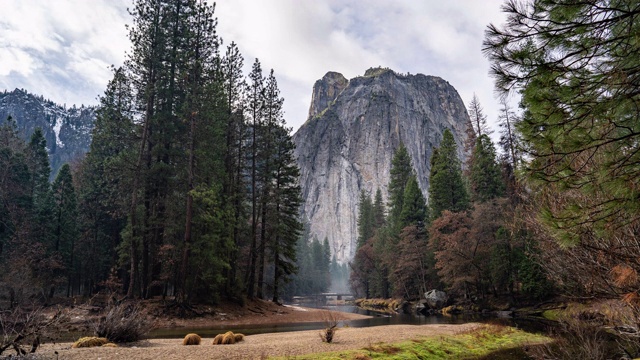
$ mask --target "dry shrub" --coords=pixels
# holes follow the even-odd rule
[[[324,311],[323,316],[325,325],[325,329],[319,334],[323,342],[330,343],[333,341],[333,337],[337,329],[338,321],[334,313],[328,311]]]
[[[229,331],[223,335],[222,344],[234,344],[235,342],[235,334],[234,336],[233,332]]]
[[[640,344],[638,340],[640,333],[638,329],[638,313],[636,308],[622,301],[616,300],[607,300],[569,311],[560,317],[558,327],[551,332],[556,342],[532,348],[532,355],[537,359],[603,359],[636,358],[640,355]]]
[[[132,304],[122,304],[111,306],[107,311],[106,315],[100,318],[98,322],[94,324],[94,330],[96,335],[100,337],[106,337],[111,341],[117,343],[133,342],[142,339],[152,327],[152,323],[147,318],[137,303]]]
[[[191,334],[187,334],[183,340],[182,344],[185,345],[200,345],[201,341],[201,337],[198,335],[194,333],[189,333]]]
[[[53,316],[48,316],[44,314],[41,308],[26,310],[21,307],[17,307],[12,310],[0,311],[0,355],[5,351],[14,350],[19,357],[28,353],[34,353],[38,348],[42,342],[49,340],[55,340],[68,320],[68,314],[59,309]]]
[[[229,331],[223,334],[219,334],[214,337],[212,344],[215,345],[219,345],[234,344],[236,343],[244,340],[244,335],[239,333],[235,334],[233,332]]]
[[[79,348],[98,347],[102,346],[108,343],[107,339],[103,337],[82,337],[75,342],[73,343],[72,348]]]
[[[579,359],[604,360],[608,358],[606,348],[606,341],[605,334],[600,327],[596,327],[586,322],[580,320],[567,318],[560,322],[560,326],[553,334],[555,342],[531,348],[531,355],[536,359]]]
[[[108,347],[117,348],[118,346],[117,344],[113,343],[107,343],[101,346],[104,347]]]
[[[215,336],[213,340],[212,345],[217,345],[222,344],[222,341],[224,337],[224,334],[219,334]]]

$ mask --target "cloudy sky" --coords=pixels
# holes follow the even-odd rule
[[[379,66],[388,67],[398,72],[439,76],[450,82],[459,92],[465,104],[476,92],[491,123],[496,121],[499,105],[494,95],[492,79],[488,76],[489,62],[480,54],[485,27],[490,23],[502,24],[505,18],[499,9],[504,0],[268,0],[219,0],[217,4],[218,31],[226,45],[233,41],[238,44],[248,68],[255,58],[259,58],[265,71],[274,68],[285,103],[285,116],[288,124],[296,129],[306,120],[313,83],[329,71],[338,71],[349,79],[363,74],[367,68]],[[111,76],[110,65],[121,65],[130,46],[125,27],[131,20],[127,10],[133,0],[0,0],[0,90],[22,88],[63,104],[95,104]]]

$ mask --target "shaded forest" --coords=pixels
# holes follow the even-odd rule
[[[79,162],[65,165],[51,185],[48,180],[51,171],[42,132],[37,130],[27,144],[18,137],[15,122],[10,119],[0,128],[0,289],[11,306],[36,299],[47,305],[54,296],[89,296],[101,291],[144,299],[156,296],[173,299],[177,304],[214,303],[222,299],[269,298],[278,303],[285,284],[297,270],[296,247],[303,230],[299,217],[300,191],[290,129],[285,126],[280,93],[273,69],[265,75],[257,58],[248,76],[242,73],[244,59],[234,42],[224,48],[217,32],[213,5],[191,0],[166,1],[138,0],[130,11],[134,22],[129,28],[130,49],[123,67],[113,69],[113,77],[100,99],[89,153]]]

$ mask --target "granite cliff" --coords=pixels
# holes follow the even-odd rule
[[[349,80],[339,73],[329,72],[314,85],[308,120],[295,134],[296,153],[301,171],[301,181],[304,203],[302,212],[311,234],[321,240],[328,238],[332,252],[340,262],[350,261],[356,251],[358,202],[360,191],[364,190],[373,195],[379,187],[386,202],[388,195],[389,169],[394,152],[401,142],[405,145],[412,159],[421,190],[427,196],[429,185],[430,160],[433,148],[438,146],[445,128],[452,130],[459,149],[459,157],[464,158],[462,143],[469,118],[464,104],[456,90],[447,81],[434,76],[398,74],[389,69],[375,68],[369,70],[362,76]]]
[[[68,163],[82,157],[89,149],[91,141],[91,131],[93,127],[95,116],[95,107],[73,106],[69,108],[54,103],[41,96],[37,96],[20,89],[9,92],[0,92],[0,125],[10,116],[15,120],[21,137],[28,141],[36,128],[41,128],[46,140],[52,171],[52,180],[64,163]]]

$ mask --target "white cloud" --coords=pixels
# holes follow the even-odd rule
[[[489,65],[480,52],[486,26],[491,22],[501,23],[500,0],[426,0],[370,1],[346,0],[301,1],[295,0],[219,0],[215,9],[219,24],[218,30],[225,43],[236,42],[245,58],[245,66],[249,69],[255,57],[259,58],[266,73],[270,68],[274,69],[285,100],[285,116],[290,125],[297,129],[306,119],[313,83],[328,71],[337,71],[350,78],[360,75],[369,67],[386,66],[398,71],[440,76],[454,85],[466,104],[476,92],[492,121],[498,116],[498,103],[493,97],[493,83],[488,75]],[[125,8],[133,6],[130,0],[0,0],[3,15],[0,19],[0,89],[22,87],[61,103],[94,103],[111,76],[108,65],[121,65],[129,46],[124,24],[132,22]]]

